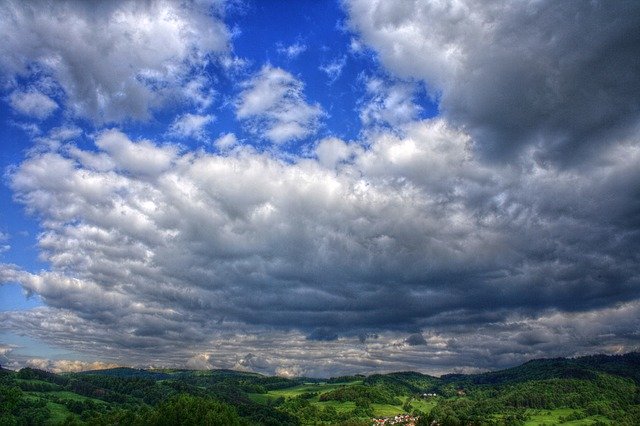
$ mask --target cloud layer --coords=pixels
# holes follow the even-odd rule
[[[640,151],[636,145],[623,145],[585,173],[527,164],[527,173],[487,166],[473,158],[470,137],[453,129],[440,119],[407,124],[401,137],[394,132],[377,133],[366,148],[356,148],[340,163],[302,159],[292,164],[249,148],[239,148],[226,155],[183,152],[145,140],[133,141],[117,130],[101,132],[95,140],[97,153],[66,144],[54,151],[36,152],[13,172],[10,182],[18,200],[43,223],[38,243],[52,271],[32,274],[6,264],[0,271],[4,282],[16,282],[42,297],[49,308],[32,314],[16,314],[25,330],[46,329],[49,316],[59,317],[56,327],[69,327],[65,338],[91,347],[107,336],[119,348],[153,348],[159,354],[171,351],[176,343],[207,349],[210,333],[247,329],[297,330],[316,342],[383,332],[396,333],[401,343],[410,333],[456,327],[495,327],[526,340],[526,329],[504,325],[515,315],[519,321],[600,309],[637,300],[640,276],[634,200],[638,195],[629,182],[638,182]],[[547,328],[536,334],[541,343],[555,340],[554,331]],[[419,351],[419,337],[412,335],[405,342]],[[95,330],[90,339],[85,332],[73,337],[78,329]]]

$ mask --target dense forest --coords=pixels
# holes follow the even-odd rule
[[[13,371],[0,368],[0,425],[362,425],[389,424],[394,416],[403,413],[412,414],[404,424],[455,426],[460,425],[640,425],[640,353],[615,356],[591,356],[572,359],[544,359],[531,361],[511,369],[472,375],[446,375],[439,378],[412,372],[351,376],[328,379],[270,377],[258,374],[225,370],[196,371],[190,370],[141,370],[127,368],[60,374],[29,368]]]

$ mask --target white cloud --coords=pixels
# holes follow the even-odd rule
[[[299,55],[307,50],[307,45],[297,42],[289,46],[278,46],[277,52],[284,55],[289,59],[296,59]]]
[[[160,107],[169,99],[185,99],[203,108],[209,104],[210,93],[204,90],[199,70],[210,61],[211,55],[224,55],[228,51],[229,33],[219,16],[211,13],[220,12],[221,8],[209,2],[182,2],[160,1],[141,2],[125,0],[92,5],[81,2],[62,1],[46,4],[36,1],[6,1],[0,7],[0,37],[4,41],[0,46],[0,69],[10,78],[17,75],[38,78],[52,78],[55,85],[61,88],[66,98],[65,107],[73,114],[91,119],[99,123],[149,118],[152,109]],[[39,105],[45,104],[49,113],[54,109],[54,104],[41,95]],[[24,101],[15,103],[31,113]],[[35,95],[29,95],[32,102]]]
[[[181,138],[192,138],[198,140],[204,140],[207,136],[205,128],[208,124],[212,123],[216,118],[212,115],[202,115],[187,113],[185,113],[174,120],[169,129],[169,134]]]
[[[0,356],[5,356],[9,353],[15,349],[15,347],[11,345],[0,344]]]
[[[48,117],[58,108],[58,104],[51,98],[39,92],[34,91],[26,92],[19,92],[15,91],[10,95],[9,100],[11,107],[20,113],[29,116],[42,120]]]
[[[187,368],[197,370],[205,370],[212,369],[213,365],[210,362],[211,355],[206,353],[201,353],[195,355],[188,360],[187,359],[186,366]]]
[[[286,367],[276,367],[275,374],[282,377],[288,378],[301,377],[305,377],[306,370],[297,365]]]
[[[197,76],[186,83],[182,89],[182,93],[186,99],[195,105],[198,109],[200,111],[204,110],[210,106],[213,102],[216,92],[211,86],[211,82],[203,76]]]
[[[329,83],[332,84],[339,78],[346,63],[346,56],[342,56],[344,57],[337,58],[330,62],[319,67],[319,69],[326,74],[329,79]]]
[[[87,371],[101,370],[119,367],[121,365],[96,361],[91,362],[76,360],[53,360],[41,358],[34,358],[26,361],[26,366],[56,373],[61,373]]]
[[[40,135],[42,131],[37,123],[31,122],[27,123],[23,122],[9,121],[9,124],[18,128],[19,128],[32,138],[35,138]]]
[[[355,54],[361,54],[364,49],[364,47],[362,43],[356,38],[351,38],[349,46],[349,49],[350,53]]]
[[[84,132],[79,127],[75,126],[63,126],[54,128],[49,131],[48,136],[51,139],[62,141],[72,140],[80,136]]]
[[[418,117],[422,109],[417,105],[413,101],[416,89],[413,84],[400,82],[390,84],[379,78],[371,77],[366,80],[366,90],[368,99],[361,101],[360,116],[361,121],[365,127],[384,124],[396,127],[414,120]]]
[[[315,151],[317,157],[320,164],[328,168],[333,168],[340,162],[347,160],[356,152],[356,148],[349,145],[345,142],[337,138],[326,138],[320,141],[319,141]]]
[[[315,133],[319,125],[319,120],[325,114],[318,104],[312,105],[306,102],[303,95],[303,84],[289,73],[279,68],[272,67],[267,65],[255,76],[243,84],[244,88],[236,105],[236,116],[247,124],[249,130],[263,138],[278,144],[293,140],[301,139]]]
[[[0,255],[1,254],[10,250],[11,246],[8,244],[1,244],[2,243],[9,240],[10,238],[11,237],[7,234],[0,231]],[[4,354],[1,352],[2,348],[0,345],[0,355]]]
[[[231,148],[237,145],[238,141],[236,135],[232,133],[227,133],[222,135],[212,143],[215,147],[221,150],[226,150]]]
[[[96,145],[110,156],[117,168],[126,172],[139,173],[151,175],[156,175],[164,171],[169,168],[172,162],[176,157],[177,149],[173,146],[158,147],[151,142],[146,140],[142,140],[137,142],[133,142],[125,135],[119,131],[115,130],[110,130],[100,133],[96,140]]]

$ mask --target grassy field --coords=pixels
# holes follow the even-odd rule
[[[51,416],[49,419],[49,424],[57,424],[62,422],[71,414],[65,406],[49,401],[47,404],[47,408],[50,410]]]
[[[289,398],[293,398],[306,393],[317,393],[318,395],[309,400],[315,403],[319,403],[319,395],[344,386],[349,386],[363,383],[360,381],[352,381],[354,382],[333,383],[329,384],[323,383],[310,383],[284,389],[272,390],[265,394],[253,393],[248,394],[251,400],[258,403],[267,404],[271,401],[281,397],[286,399]]]
[[[62,423],[69,415],[73,415],[64,404],[50,400],[56,398],[59,400],[78,401],[83,401],[90,400],[101,405],[108,405],[107,403],[101,400],[84,396],[68,391],[48,391],[44,392],[34,391],[25,391],[24,393],[27,400],[38,401],[46,400],[46,408],[50,411],[50,417],[46,424],[50,424],[52,425]],[[32,384],[44,383],[37,380],[20,380],[20,382],[28,382]]]
[[[16,384],[20,384],[25,383],[23,384],[39,385],[43,385],[49,387],[53,387],[60,388],[60,386],[44,381],[36,379],[23,379],[17,378],[13,380],[15,380]]]
[[[51,395],[59,398],[64,399],[76,401],[83,401],[90,400],[98,404],[106,404],[104,401],[97,399],[81,395],[68,391],[54,391],[52,392],[47,392],[47,395]]]
[[[538,426],[542,425],[551,426],[559,425],[564,426],[586,426],[594,424],[598,421],[602,421],[606,423],[610,423],[607,419],[601,416],[593,416],[578,420],[566,421],[565,422],[561,421],[561,417],[566,417],[572,414],[576,410],[570,409],[556,409],[554,410],[536,410],[525,424],[525,426]]]
[[[272,395],[266,394],[253,393],[249,393],[248,395],[251,400],[257,403],[262,404],[267,404],[272,400],[276,399],[277,398]]]
[[[353,382],[331,383],[309,383],[286,389],[272,390],[265,394],[252,393],[248,396],[255,402],[263,404],[268,404],[269,402],[281,397],[286,399],[296,397],[306,393],[313,393],[318,394],[308,400],[313,404],[320,408],[329,407],[335,408],[337,412],[349,412],[356,408],[355,402],[320,401],[320,395],[327,392],[346,386],[351,386],[363,383],[360,381],[351,381]],[[371,405],[376,417],[391,416],[405,412],[401,405],[379,404],[373,404]],[[426,413],[430,412],[436,404],[436,400],[411,399],[411,405],[412,409],[416,409]],[[403,404],[410,398],[408,397],[401,398]]]
[[[313,393],[317,392],[319,394],[327,392],[345,386],[350,386],[358,384],[362,384],[362,381],[351,381],[353,382],[331,383],[309,383],[290,388],[269,391],[268,394],[277,398],[281,396],[286,398],[295,397],[305,393]]]
[[[373,409],[375,417],[381,417],[392,416],[406,412],[400,407],[402,406],[398,406],[387,404],[374,404],[370,404]]]
[[[412,409],[415,409],[425,413],[429,413],[437,404],[437,400],[433,398],[425,400],[423,399],[411,399],[411,405]],[[405,398],[403,402],[404,402],[409,398]]]

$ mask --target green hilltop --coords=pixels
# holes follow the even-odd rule
[[[30,368],[13,371],[0,368],[0,425],[345,425],[391,424],[389,418],[402,414],[409,414],[395,424],[456,426],[481,425],[640,425],[640,353],[614,356],[597,355],[570,359],[562,358],[533,360],[513,368],[479,374],[452,374],[436,377],[414,372],[345,376],[328,379],[302,378],[287,378],[227,370],[149,370],[125,368],[58,374]]]

